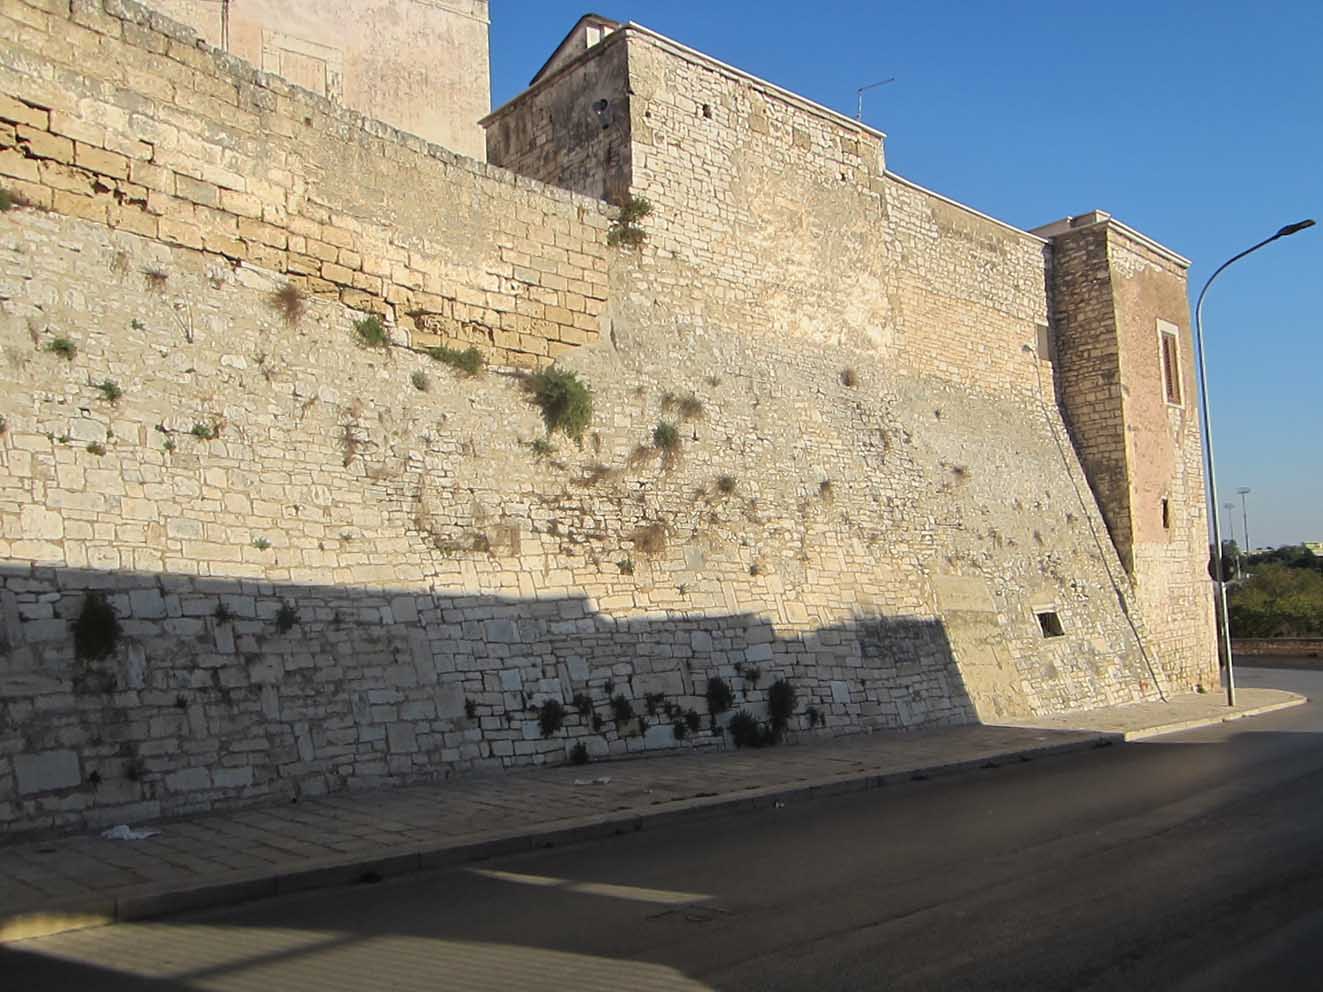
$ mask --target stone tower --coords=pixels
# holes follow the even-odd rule
[[[1098,210],[1036,229],[1051,245],[1049,282],[1059,404],[1112,540],[1134,587],[1135,596],[1165,670],[1183,685],[1214,685],[1215,631],[1207,570],[1207,518],[1187,281],[1189,261]]]

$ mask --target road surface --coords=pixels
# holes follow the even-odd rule
[[[1173,736],[836,798],[679,825],[590,845],[500,859],[471,868],[323,891],[167,921],[76,932],[0,948],[0,986],[7,990],[213,990],[259,992],[366,990],[959,989],[1317,989],[1323,986],[1323,705],[1314,704],[1269,716]],[[1323,672],[1240,671],[1240,684],[1288,688],[1323,699]]]

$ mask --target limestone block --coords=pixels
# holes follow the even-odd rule
[[[77,786],[82,782],[79,760],[74,751],[46,751],[32,754],[16,754],[13,759],[17,779],[19,795],[32,795]]]
[[[132,616],[139,619],[160,619],[165,618],[167,614],[165,600],[159,590],[153,589],[132,591],[130,595],[131,611]]]
[[[848,683],[841,681],[831,681],[831,690],[833,702],[839,704],[848,704],[850,701],[850,691]]]
[[[505,668],[500,671],[500,683],[502,691],[513,692],[518,692],[523,690],[523,680],[521,671],[516,668]]]
[[[447,687],[439,689],[435,696],[437,715],[442,719],[458,719],[466,716],[465,706],[467,697],[462,687]]]
[[[388,725],[387,732],[389,750],[395,754],[411,754],[419,751],[414,725],[406,722],[395,722]]]
[[[168,791],[176,793],[188,793],[206,790],[211,787],[211,775],[207,768],[201,767],[196,767],[181,770],[168,774],[163,781]]]
[[[214,770],[212,774],[213,785],[217,788],[245,788],[251,786],[253,781],[253,770],[251,766],[243,766],[234,768],[219,768]]]

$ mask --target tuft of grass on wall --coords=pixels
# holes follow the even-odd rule
[[[608,245],[613,247],[622,246],[633,248],[640,248],[647,241],[647,232],[640,226],[640,222],[652,214],[653,208],[650,202],[644,198],[631,196],[619,208],[618,214],[608,230]]]
[[[658,555],[664,552],[667,546],[667,532],[665,526],[659,522],[656,522],[637,529],[629,536],[637,550],[644,554],[651,555]]]
[[[428,349],[427,353],[433,360],[446,365],[469,377],[477,377],[483,370],[485,362],[481,351],[476,346],[461,350],[443,346],[438,346]]]
[[[105,455],[107,451],[104,445],[98,442],[91,442],[86,445],[86,451],[91,454],[97,457],[101,457]]]
[[[168,273],[162,269],[158,268],[144,270],[143,274],[147,289],[153,292],[160,293],[164,292],[168,285]]]
[[[44,350],[49,353],[54,354],[70,362],[76,355],[78,350],[76,344],[70,339],[66,337],[57,337],[46,344]]]
[[[411,382],[414,388],[420,392],[428,392],[430,389],[430,380],[426,373],[420,370],[416,370],[411,375]]]
[[[354,329],[359,341],[366,346],[377,348],[384,347],[389,344],[389,336],[385,326],[377,315],[373,314],[354,322]]]
[[[654,447],[665,453],[673,453],[679,450],[681,442],[680,433],[676,425],[662,420],[654,429],[652,437]]]
[[[273,292],[270,299],[271,306],[281,315],[287,325],[292,327],[297,325],[306,313],[306,299],[301,289],[291,281]]]
[[[539,711],[539,725],[543,737],[548,738],[557,734],[563,727],[565,715],[565,710],[561,702],[555,699],[545,701]]]
[[[549,435],[558,431],[581,445],[583,434],[591,422],[593,411],[593,401],[591,389],[572,371],[551,367],[538,372],[529,379],[529,387],[535,403],[540,409]]]
[[[192,436],[200,440],[207,441],[217,440],[220,437],[222,426],[220,421],[213,420],[209,423],[198,422],[193,425],[189,432]]]
[[[122,628],[115,610],[101,592],[89,592],[84,599],[80,613],[73,625],[76,655],[78,659],[88,661],[100,660],[114,653],[122,634]]]
[[[103,398],[112,404],[116,403],[123,395],[122,389],[114,382],[110,380],[105,380],[94,387],[102,394]]]

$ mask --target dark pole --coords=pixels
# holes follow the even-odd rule
[[[1315,220],[1309,219],[1283,227],[1275,234],[1224,262],[1207,281],[1199,295],[1195,311],[1196,339],[1203,425],[1203,437],[1211,511],[1214,566],[1223,641],[1227,667],[1227,701],[1229,706],[1234,706],[1235,700],[1234,672],[1226,593],[1224,578],[1220,526],[1208,388],[1203,344],[1202,311],[1205,297],[1212,284],[1222,272],[1235,262],[1277,240],[1314,226]]]

